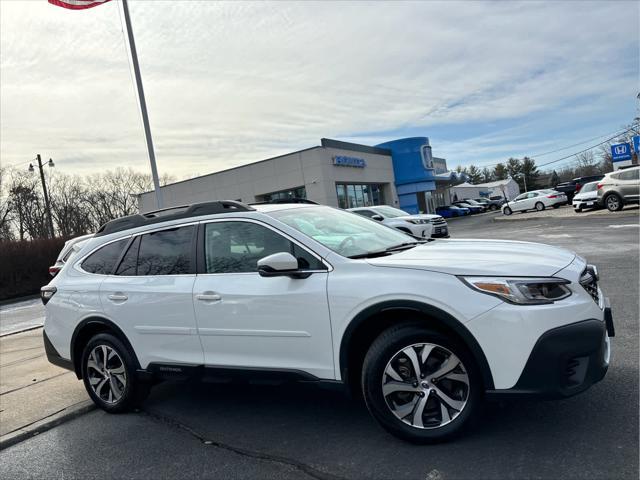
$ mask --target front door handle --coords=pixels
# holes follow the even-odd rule
[[[222,297],[220,295],[213,292],[204,292],[204,293],[196,295],[196,299],[201,301],[208,302],[214,302],[221,301]]]
[[[128,296],[124,294],[118,292],[113,294],[108,295],[108,299],[109,299],[115,302],[123,302],[127,300],[128,300]]]

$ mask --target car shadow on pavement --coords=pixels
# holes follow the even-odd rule
[[[236,383],[222,385],[192,382],[168,382],[157,387],[143,408],[144,413],[189,431],[199,440],[292,459],[340,477],[373,477],[386,478],[404,476],[425,478],[432,470],[449,478],[485,477],[531,475],[542,477],[577,476],[590,471],[590,476],[609,477],[613,470],[619,478],[637,476],[637,451],[637,410],[633,422],[620,418],[625,424],[612,428],[611,414],[603,406],[614,393],[603,384],[620,385],[606,380],[582,395],[561,401],[527,401],[485,404],[479,420],[465,435],[451,442],[423,447],[404,442],[384,432],[369,415],[363,401],[350,399],[342,392],[319,387],[315,384],[289,384],[271,386]],[[635,446],[623,441],[619,448],[602,455],[602,445],[620,444],[620,433],[626,429],[623,437],[635,439]],[[637,393],[626,391],[624,396],[637,397]],[[626,408],[633,417],[633,407]]]

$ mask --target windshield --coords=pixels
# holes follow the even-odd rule
[[[374,208],[374,211],[378,212],[384,216],[388,218],[395,218],[399,217],[408,216],[409,214],[399,209],[387,206],[378,206]]]
[[[587,192],[594,191],[598,188],[597,187],[598,182],[591,182],[593,183],[588,183],[583,186],[581,190],[581,192]]]
[[[269,215],[315,240],[331,250],[343,256],[360,256],[394,247],[409,242],[416,242],[413,237],[356,214],[328,207],[318,206],[320,207],[296,208],[270,212]]]

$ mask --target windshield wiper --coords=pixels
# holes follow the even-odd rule
[[[386,248],[387,249],[373,251],[361,254],[354,255],[347,257],[351,259],[368,258],[373,258],[383,256],[390,255],[395,252],[409,249],[415,247],[416,245],[423,244],[427,243],[427,240],[420,240],[412,242],[406,242]]]

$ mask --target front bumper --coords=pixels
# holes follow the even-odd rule
[[[608,369],[610,354],[610,346],[609,337],[614,335],[611,309],[607,306],[605,310],[605,321],[592,319],[555,328],[542,335],[536,343],[517,383],[513,388],[501,390],[491,390],[486,393],[489,398],[500,399],[507,397],[530,396],[549,398],[562,398],[572,396],[584,391],[604,377]]]
[[[448,227],[447,225],[435,226],[434,224],[433,230],[431,236],[433,238],[449,238],[449,234]]]
[[[575,200],[574,198],[572,205],[574,209],[589,208],[593,208],[597,206],[597,198],[592,198],[594,199],[582,200]]]

